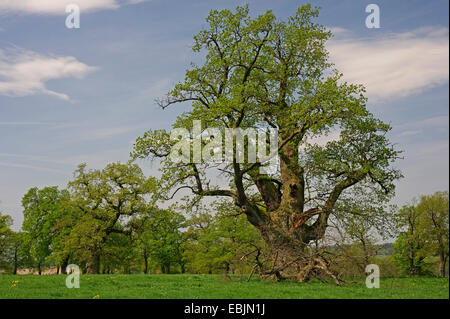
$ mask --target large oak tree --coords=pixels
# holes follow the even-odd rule
[[[394,182],[401,174],[390,165],[399,155],[385,136],[391,127],[375,118],[367,109],[363,86],[344,82],[341,75],[330,63],[325,45],[331,34],[326,28],[314,22],[319,11],[306,4],[285,21],[278,20],[270,10],[255,18],[249,17],[248,7],[238,7],[235,12],[228,10],[212,10],[206,20],[206,27],[194,36],[194,52],[205,52],[203,65],[193,65],[186,72],[185,80],[174,87],[165,98],[158,101],[162,108],[187,101],[193,108],[178,117],[172,127],[192,129],[194,120],[201,120],[202,127],[235,128],[272,128],[278,130],[278,146],[279,168],[275,173],[262,173],[260,169],[265,163],[238,160],[234,149],[232,163],[175,163],[170,160],[170,151],[175,142],[165,130],[150,130],[136,141],[134,156],[157,158],[162,162],[162,176],[160,189],[164,197],[170,198],[181,189],[190,190],[196,199],[212,196],[228,197],[247,217],[248,221],[258,229],[272,251],[272,263],[269,273],[279,278],[295,277],[300,281],[307,280],[311,273],[319,271],[327,272],[326,261],[320,258],[311,258],[307,252],[308,243],[322,239],[336,203],[357,184],[384,200],[394,191]],[[331,131],[339,132],[341,137],[322,146],[308,142],[314,137],[325,135]],[[217,183],[218,174],[229,183]]]

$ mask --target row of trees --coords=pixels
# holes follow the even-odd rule
[[[449,191],[439,191],[429,195],[424,195],[414,199],[410,204],[405,205],[398,209],[394,206],[383,214],[378,214],[378,227],[370,223],[370,219],[365,217],[368,213],[374,216],[375,212],[361,202],[359,206],[361,218],[354,218],[341,220],[338,218],[333,221],[331,226],[332,230],[326,236],[329,240],[330,249],[333,253],[333,262],[338,272],[350,276],[359,276],[364,273],[367,264],[376,264],[380,266],[382,276],[399,276],[438,275],[442,277],[446,276],[448,267],[449,245]],[[379,244],[383,239],[392,243]]]
[[[158,208],[157,183],[154,178],[146,178],[139,167],[132,163],[113,163],[100,170],[87,170],[85,165],[80,165],[67,189],[61,190],[57,187],[31,188],[22,199],[24,218],[21,232],[11,231],[12,219],[7,215],[0,215],[0,267],[15,274],[21,268],[33,268],[39,273],[47,267],[55,267],[63,274],[68,263],[78,264],[86,273],[139,272],[242,273],[264,273],[264,269],[272,267],[269,248],[256,229],[250,224],[245,216],[226,201],[217,201],[203,205],[199,203],[189,206],[173,206],[169,209]],[[393,207],[376,210],[367,197],[359,196],[347,199],[344,206],[337,207],[334,217],[324,240],[308,247],[310,254],[322,256],[332,272],[347,276],[359,276],[364,274],[366,264],[375,263],[397,268],[395,273],[387,271],[387,275],[401,274],[420,275],[429,273],[434,259],[439,257],[439,274],[444,277],[448,256],[449,192],[438,192],[431,195],[423,196],[398,210]],[[383,238],[391,238],[397,236],[392,255],[384,259],[379,259],[381,245],[376,244]],[[351,218],[342,213],[352,211]]]
[[[174,266],[179,273],[184,271],[211,273],[225,270],[227,272],[242,271],[247,265],[237,257],[247,254],[249,249],[256,249],[259,240],[256,233],[238,213],[229,210],[229,206],[218,203],[214,203],[218,213],[214,215],[202,208],[192,212],[192,218],[187,221],[184,215],[172,209],[160,209],[155,204],[155,180],[144,176],[138,165],[130,163],[113,163],[100,170],[87,170],[85,165],[80,165],[67,189],[61,190],[56,187],[32,188],[24,196],[22,201],[24,218],[21,232],[11,231],[12,218],[8,215],[0,216],[0,267],[16,273],[19,268],[34,268],[40,275],[44,268],[55,267],[63,274],[68,264],[78,264],[86,273],[139,272],[160,271],[164,273],[170,273]]]
[[[446,273],[446,267],[449,254],[449,192],[437,192],[431,195],[420,196],[420,200],[414,200],[411,204],[403,206],[399,211],[398,216],[398,226],[404,229],[400,234],[394,246],[394,258],[401,266],[405,270],[411,275],[420,275],[430,271],[426,260],[431,256],[439,256],[439,276],[444,277]]]

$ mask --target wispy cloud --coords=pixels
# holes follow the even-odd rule
[[[413,136],[419,134],[423,132],[423,130],[406,130],[408,131],[404,131],[399,134],[398,133],[398,137],[406,137]]]
[[[25,168],[43,171],[49,171],[67,175],[70,175],[76,167],[78,165],[82,163],[88,163],[90,167],[97,168],[103,168],[108,163],[119,160],[124,162],[129,159],[129,148],[118,148],[116,149],[103,150],[98,152],[68,155],[64,156],[51,156],[26,154],[4,153],[0,153],[0,166],[15,168]]]
[[[60,174],[67,175],[67,172],[60,170],[57,169],[44,167],[32,165],[23,164],[4,162],[0,162],[0,166],[2,166],[14,168],[22,168],[31,169],[39,171],[44,171],[56,173]]]
[[[162,78],[152,83],[148,87],[143,89],[139,92],[138,91],[137,97],[138,99],[149,100],[154,100],[158,98],[161,98],[167,94],[173,86],[175,81],[169,78]]]
[[[45,122],[39,122],[21,121],[23,122],[15,121],[11,121],[9,122],[0,122],[0,126],[44,126],[51,125],[51,123]]]
[[[137,4],[150,1],[151,0],[126,0],[125,2],[129,4]]]
[[[89,66],[79,61],[74,57],[70,56],[64,56],[44,55],[31,51],[27,51],[20,49],[9,50],[8,52],[0,49],[0,94],[8,96],[23,96],[39,94],[45,94],[54,96],[65,100],[69,100],[69,95],[51,90],[46,87],[46,81],[65,78],[75,78],[80,79],[97,68]]]
[[[93,140],[109,138],[120,135],[128,133],[140,129],[140,127],[138,126],[122,126],[120,127],[111,127],[101,128],[89,130],[84,131],[79,138],[79,139],[86,140]],[[140,126],[143,127],[145,126]]]
[[[423,134],[425,130],[426,131],[434,130],[440,132],[448,131],[449,125],[449,119],[448,115],[442,115],[444,116],[439,116],[428,118],[421,120],[408,122],[396,125],[393,125],[393,131],[396,132],[396,137],[408,137],[415,136],[419,134]]]
[[[400,33],[390,33],[372,38],[357,38],[343,28],[333,28],[337,31],[336,38],[330,41],[329,48],[331,58],[338,68],[344,75],[344,79],[350,82],[364,84],[367,89],[368,97],[378,100],[397,98],[415,94],[427,89],[447,83],[449,76],[448,70],[449,66],[449,33],[448,28],[440,27],[427,27]]]
[[[418,149],[416,153],[414,153],[414,159],[419,160],[423,158],[424,157],[434,157],[441,156],[445,154],[446,154],[447,160],[447,168],[448,166],[448,156],[449,142],[448,140],[446,141],[438,141],[433,143],[421,144],[418,145]]]
[[[0,5],[0,12],[11,13],[38,14],[65,15],[65,9],[67,5],[73,3],[77,4],[82,12],[90,12],[102,10],[110,10],[117,9],[124,5],[131,4],[136,4],[148,1],[146,0],[70,0],[1,0]]]
[[[298,147],[298,151],[302,152],[305,150],[308,145],[316,145],[322,147],[326,146],[328,142],[339,141],[341,137],[340,138],[341,131],[338,129],[332,129],[331,131],[325,134],[311,136],[307,136],[304,143],[300,143]]]
[[[12,158],[16,161],[20,160],[32,162],[37,162],[50,164],[65,165],[72,165],[77,164],[77,162],[72,160],[69,158],[56,158],[47,156],[35,155],[20,154],[10,153],[0,153],[0,158]]]
[[[448,115],[444,115],[442,116],[438,116],[425,119],[417,121],[414,121],[402,124],[397,126],[397,128],[403,129],[414,128],[426,128],[431,127],[435,128],[446,127],[448,128],[449,124],[449,117]]]

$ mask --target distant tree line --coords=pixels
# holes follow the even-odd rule
[[[262,274],[264,268],[271,267],[270,251],[260,234],[248,221],[246,216],[227,201],[198,202],[193,205],[173,205],[165,209],[159,207],[162,199],[158,195],[158,181],[152,177],[146,177],[138,165],[130,162],[109,164],[103,170],[87,169],[85,163],[79,166],[66,190],[56,187],[32,188],[24,195],[22,201],[24,219],[20,232],[10,229],[13,222],[10,216],[0,214],[0,269],[4,272],[16,274],[19,269],[31,269],[40,274],[47,268],[56,268],[57,273],[64,274],[68,264],[78,264],[84,273],[191,273]],[[449,192],[437,192],[431,195],[426,195],[399,209],[371,205],[371,198],[362,194],[347,199],[337,206],[325,239],[309,246],[309,253],[321,255],[331,269],[343,277],[360,276],[364,274],[366,265],[372,263],[379,264],[383,276],[418,275],[431,274],[437,262],[439,275],[445,277],[449,250]],[[382,256],[382,245],[377,244],[381,239],[397,237],[393,247],[392,255]]]
[[[64,273],[68,264],[78,264],[84,273],[202,273],[253,274],[270,265],[270,252],[258,231],[248,222],[246,217],[225,200],[187,206],[174,205],[167,209],[158,208],[157,181],[154,177],[147,178],[136,163],[111,163],[101,170],[87,170],[85,163],[79,166],[67,188],[62,190],[57,187],[31,188],[23,197],[22,202],[24,218],[21,231],[12,231],[12,217],[0,214],[0,268],[5,272],[16,274],[19,269],[28,268],[40,274],[47,268],[56,268],[58,273]],[[423,197],[397,210],[375,210],[367,198],[358,197],[348,198],[336,211],[325,239],[310,246],[310,251],[324,256],[331,269],[345,277],[363,275],[367,264],[374,263],[379,264],[383,275],[425,275],[433,273],[434,264],[439,263],[438,274],[445,277],[448,257],[449,217],[449,192],[437,192]],[[382,238],[392,238],[393,234],[397,236],[391,256],[380,256],[380,246],[375,243]]]
[[[157,206],[154,194],[156,186],[155,178],[146,178],[137,164],[129,163],[114,163],[108,165],[102,170],[88,170],[85,164],[79,166],[74,175],[74,179],[68,183],[68,188],[61,190],[57,187],[31,188],[23,197],[22,202],[24,218],[21,231],[11,231],[12,219],[9,215],[0,215],[0,269],[15,274],[21,268],[32,269],[40,274],[47,268],[52,267],[57,268],[57,273],[64,273],[68,264],[78,264],[85,273],[106,273],[159,272],[166,273],[187,271],[196,273],[245,272],[247,264],[239,258],[257,247],[260,241],[257,234],[242,216],[230,211],[226,205],[214,204],[217,209],[217,215],[205,211],[193,213],[190,219],[173,209],[162,209]]]

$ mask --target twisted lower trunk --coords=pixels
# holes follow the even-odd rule
[[[340,285],[340,281],[337,275],[330,270],[328,263],[323,257],[313,251],[308,247],[308,243],[304,241],[298,231],[292,230],[281,229],[273,225],[266,225],[258,227],[261,233],[263,238],[269,247],[271,254],[271,268],[262,275],[270,277],[280,280],[286,279],[301,282],[306,282],[312,277],[331,277],[336,284]]]

